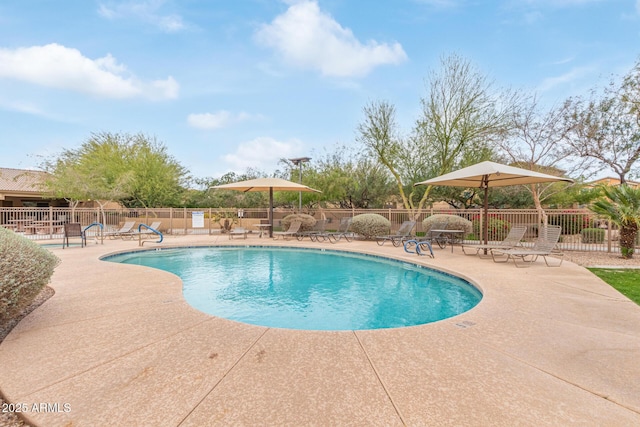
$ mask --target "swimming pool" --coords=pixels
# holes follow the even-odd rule
[[[106,257],[107,261],[148,266],[174,273],[182,279],[184,298],[194,307],[209,314],[255,325],[293,329],[320,330],[354,330],[391,328],[424,324],[455,316],[474,307],[483,298],[477,288],[460,278],[416,265],[384,258],[336,251],[293,248],[247,247],[195,247],[135,252]]]

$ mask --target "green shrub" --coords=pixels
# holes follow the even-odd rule
[[[365,239],[370,239],[377,236],[388,235],[390,231],[391,224],[389,220],[378,214],[361,214],[353,217],[350,230],[365,237]]]
[[[38,294],[49,281],[55,267],[59,264],[59,259],[50,252],[42,248],[37,244],[0,226],[0,324],[5,324],[16,316],[33,301]]]
[[[472,222],[462,217],[457,215],[445,214],[435,214],[426,218],[422,221],[422,225],[425,232],[429,231],[435,222],[439,222],[448,221],[447,225],[447,229],[452,230],[461,230],[465,231],[465,236],[473,232],[473,226]]]
[[[584,228],[581,232],[582,243],[604,243],[605,231],[606,230],[598,228]]]
[[[488,224],[488,241],[501,241],[505,239],[509,232],[511,228],[511,222],[495,217],[489,217]],[[474,218],[473,223],[473,228],[474,232],[479,238],[481,241],[483,238],[483,231],[481,228],[481,222],[479,218]]]
[[[297,220],[301,221],[301,226],[299,231],[308,231],[312,230],[317,221],[313,216],[306,214],[291,214],[284,217],[281,223],[284,230],[288,229],[291,223]]]

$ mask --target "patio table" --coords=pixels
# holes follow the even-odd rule
[[[254,226],[258,228],[260,230],[259,234],[259,238],[262,238],[264,232],[265,232],[273,225],[271,224],[254,224]]]
[[[451,251],[453,254],[453,247],[454,243],[462,242],[462,239],[464,232],[463,230],[436,229],[430,231],[434,233],[440,233],[446,236],[445,247],[447,242],[449,242],[451,246]]]

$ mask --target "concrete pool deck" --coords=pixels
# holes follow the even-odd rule
[[[407,254],[400,248],[368,242],[319,243],[262,239],[230,240],[223,236],[168,236],[160,246],[269,244],[347,250],[390,256],[455,272],[478,285],[485,297],[472,311],[436,323],[399,329],[342,332],[300,331],[253,326],[203,314],[183,301],[180,279],[172,274],[134,265],[119,265],[98,260],[102,254],[139,249],[136,241],[106,240],[102,246],[91,243],[85,248],[53,249],[62,260],[51,281],[56,294],[23,320],[0,345],[0,389],[9,402],[24,410],[25,419],[39,426],[119,426],[126,425],[171,426],[234,425],[478,425],[580,425],[621,426],[640,425],[640,308],[582,267],[565,261],[561,268],[547,268],[542,260],[526,270],[460,253],[436,249],[436,259]]]

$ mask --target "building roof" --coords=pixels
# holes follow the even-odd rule
[[[604,177],[587,183],[587,186],[592,187],[600,184],[611,185],[620,185],[620,178],[612,177]],[[640,187],[640,182],[635,181],[627,180],[626,183],[631,187]]]
[[[41,184],[47,173],[42,171],[20,169],[4,168],[0,168],[0,192],[7,193],[24,193],[41,194],[43,189]]]

